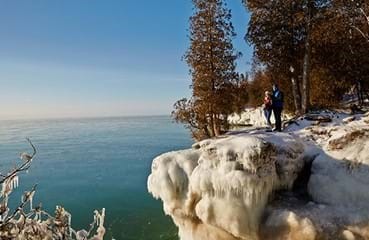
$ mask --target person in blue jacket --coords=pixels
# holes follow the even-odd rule
[[[272,100],[272,108],[275,119],[275,127],[274,131],[282,132],[282,122],[281,117],[283,109],[284,101],[283,96],[283,92],[281,92],[276,84],[273,85]]]

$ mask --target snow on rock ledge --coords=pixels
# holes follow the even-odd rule
[[[246,109],[241,113],[239,114],[235,113],[229,116],[228,118],[228,122],[232,125],[251,125],[257,127],[259,127],[266,126],[266,122],[265,117],[263,111],[263,110],[260,106],[260,108],[251,109]],[[274,117],[272,113],[271,117],[271,121],[274,122]]]
[[[336,126],[322,128],[323,130],[319,140],[322,150],[318,156],[314,161],[312,167],[312,172],[309,183],[309,192],[315,201],[336,206],[359,209],[362,214],[369,218],[369,116],[364,116],[355,121],[343,121],[343,124]],[[314,127],[306,131],[314,131]]]
[[[242,112],[240,114],[234,113],[228,117],[228,120],[229,124],[236,126],[248,126],[259,127],[263,127],[267,126],[267,123],[264,114],[263,108],[262,107],[259,107],[255,108],[248,108],[246,109]],[[283,112],[282,120],[286,120],[290,118],[292,117],[288,115],[284,113]],[[271,122],[274,123],[275,121],[274,114],[271,114]]]
[[[244,133],[237,135],[233,135],[218,139],[204,141],[194,144],[192,149],[164,154],[154,159],[152,166],[152,172],[148,179],[148,190],[156,198],[160,198],[163,202],[165,213],[171,216],[179,229],[179,234],[182,240],[231,239],[259,239],[258,230],[261,216],[268,201],[273,191],[284,188],[290,188],[303,166],[304,145],[291,134],[282,133],[274,134],[260,133],[248,134]]]

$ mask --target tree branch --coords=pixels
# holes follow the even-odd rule
[[[30,155],[26,153],[22,153],[21,156],[22,160],[26,160],[25,161],[21,166],[17,167],[9,173],[6,175],[1,174],[2,179],[0,179],[0,184],[2,184],[9,179],[15,176],[16,176],[17,173],[21,172],[26,171],[30,168],[31,164],[32,161],[37,152],[35,147],[29,138],[26,138],[26,139],[32,147],[33,151],[32,155]]]

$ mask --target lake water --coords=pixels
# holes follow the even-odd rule
[[[172,122],[170,117],[127,117],[88,119],[32,120],[0,121],[0,169],[2,173],[19,161],[19,153],[23,151],[33,152],[24,138],[29,137],[37,148],[38,152],[29,172],[20,175],[20,187],[11,195],[13,203],[19,203],[21,192],[31,188],[36,182],[38,186],[34,203],[41,202],[44,209],[52,213],[57,205],[63,205],[72,215],[72,224],[75,229],[88,228],[93,219],[93,210],[106,207],[106,226],[107,230],[106,239],[114,238],[118,240],[139,239],[149,240],[164,239],[177,239],[177,230],[169,217],[164,216],[161,202],[153,199],[147,192],[146,182],[150,171],[152,159],[159,154],[174,150],[187,148],[193,143],[189,134],[183,127]]]

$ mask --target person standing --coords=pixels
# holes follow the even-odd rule
[[[271,127],[272,125],[270,120],[272,111],[272,96],[270,92],[266,90],[264,98],[264,102],[263,107],[264,115],[266,119],[268,126]]]
[[[281,92],[276,84],[273,85],[272,102],[272,108],[276,123],[275,124],[275,128],[272,130],[280,132],[282,131],[282,122],[281,117],[283,109],[283,103],[284,105],[283,98],[283,92]]]

